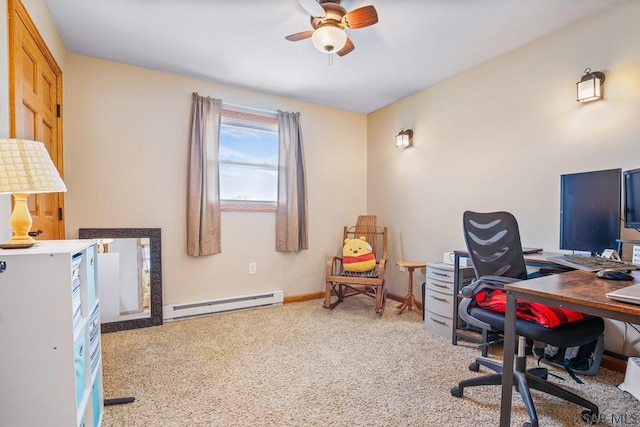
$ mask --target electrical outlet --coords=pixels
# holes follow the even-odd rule
[[[399,270],[402,272],[406,272],[406,267],[402,266],[399,266]]]
[[[249,262],[249,274],[256,274],[257,270],[257,264],[255,262],[251,262],[250,264]]]

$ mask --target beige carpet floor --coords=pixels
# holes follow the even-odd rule
[[[461,379],[480,374],[469,372],[467,367],[480,351],[466,345],[452,346],[449,340],[424,331],[421,319],[414,311],[396,315],[396,302],[389,300],[382,318],[373,312],[373,299],[353,296],[333,310],[323,309],[320,300],[211,316],[169,323],[164,326],[103,334],[104,384],[105,398],[134,396],[135,403],[105,407],[104,426],[497,426],[499,417],[500,387],[467,388],[463,398],[452,398],[449,390]],[[600,406],[602,425],[623,426],[640,424],[640,403],[632,396],[615,388],[624,378],[624,374],[602,368],[596,377],[583,376],[584,384],[579,386],[560,370],[553,370],[567,380],[553,380],[577,391]],[[579,406],[533,391],[542,426],[582,426]],[[512,425],[521,425],[527,418],[519,396],[514,393]],[[491,348],[492,357],[501,358],[500,348]]]

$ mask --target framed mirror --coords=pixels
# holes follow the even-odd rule
[[[160,325],[163,323],[162,308],[161,228],[80,228],[79,239],[96,239],[98,245],[97,268],[100,302],[101,332],[109,332]]]

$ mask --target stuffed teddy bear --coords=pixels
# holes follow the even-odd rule
[[[343,247],[343,261],[342,261],[344,270],[354,272],[364,272],[369,271],[375,268],[376,262],[375,256],[372,252],[372,247],[366,242],[366,238],[363,236],[356,239],[345,239],[345,243]]]

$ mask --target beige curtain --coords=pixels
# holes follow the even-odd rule
[[[197,93],[193,93],[191,117],[191,131],[189,141],[189,153],[187,203],[187,253],[191,256],[200,256],[221,253],[220,230],[220,201],[218,165],[219,137],[222,104],[221,100],[208,97],[201,97]]]
[[[293,252],[308,249],[308,229],[306,183],[303,148],[300,121],[300,113],[288,113],[278,111],[279,151],[278,196],[276,214],[276,250],[283,252]]]

